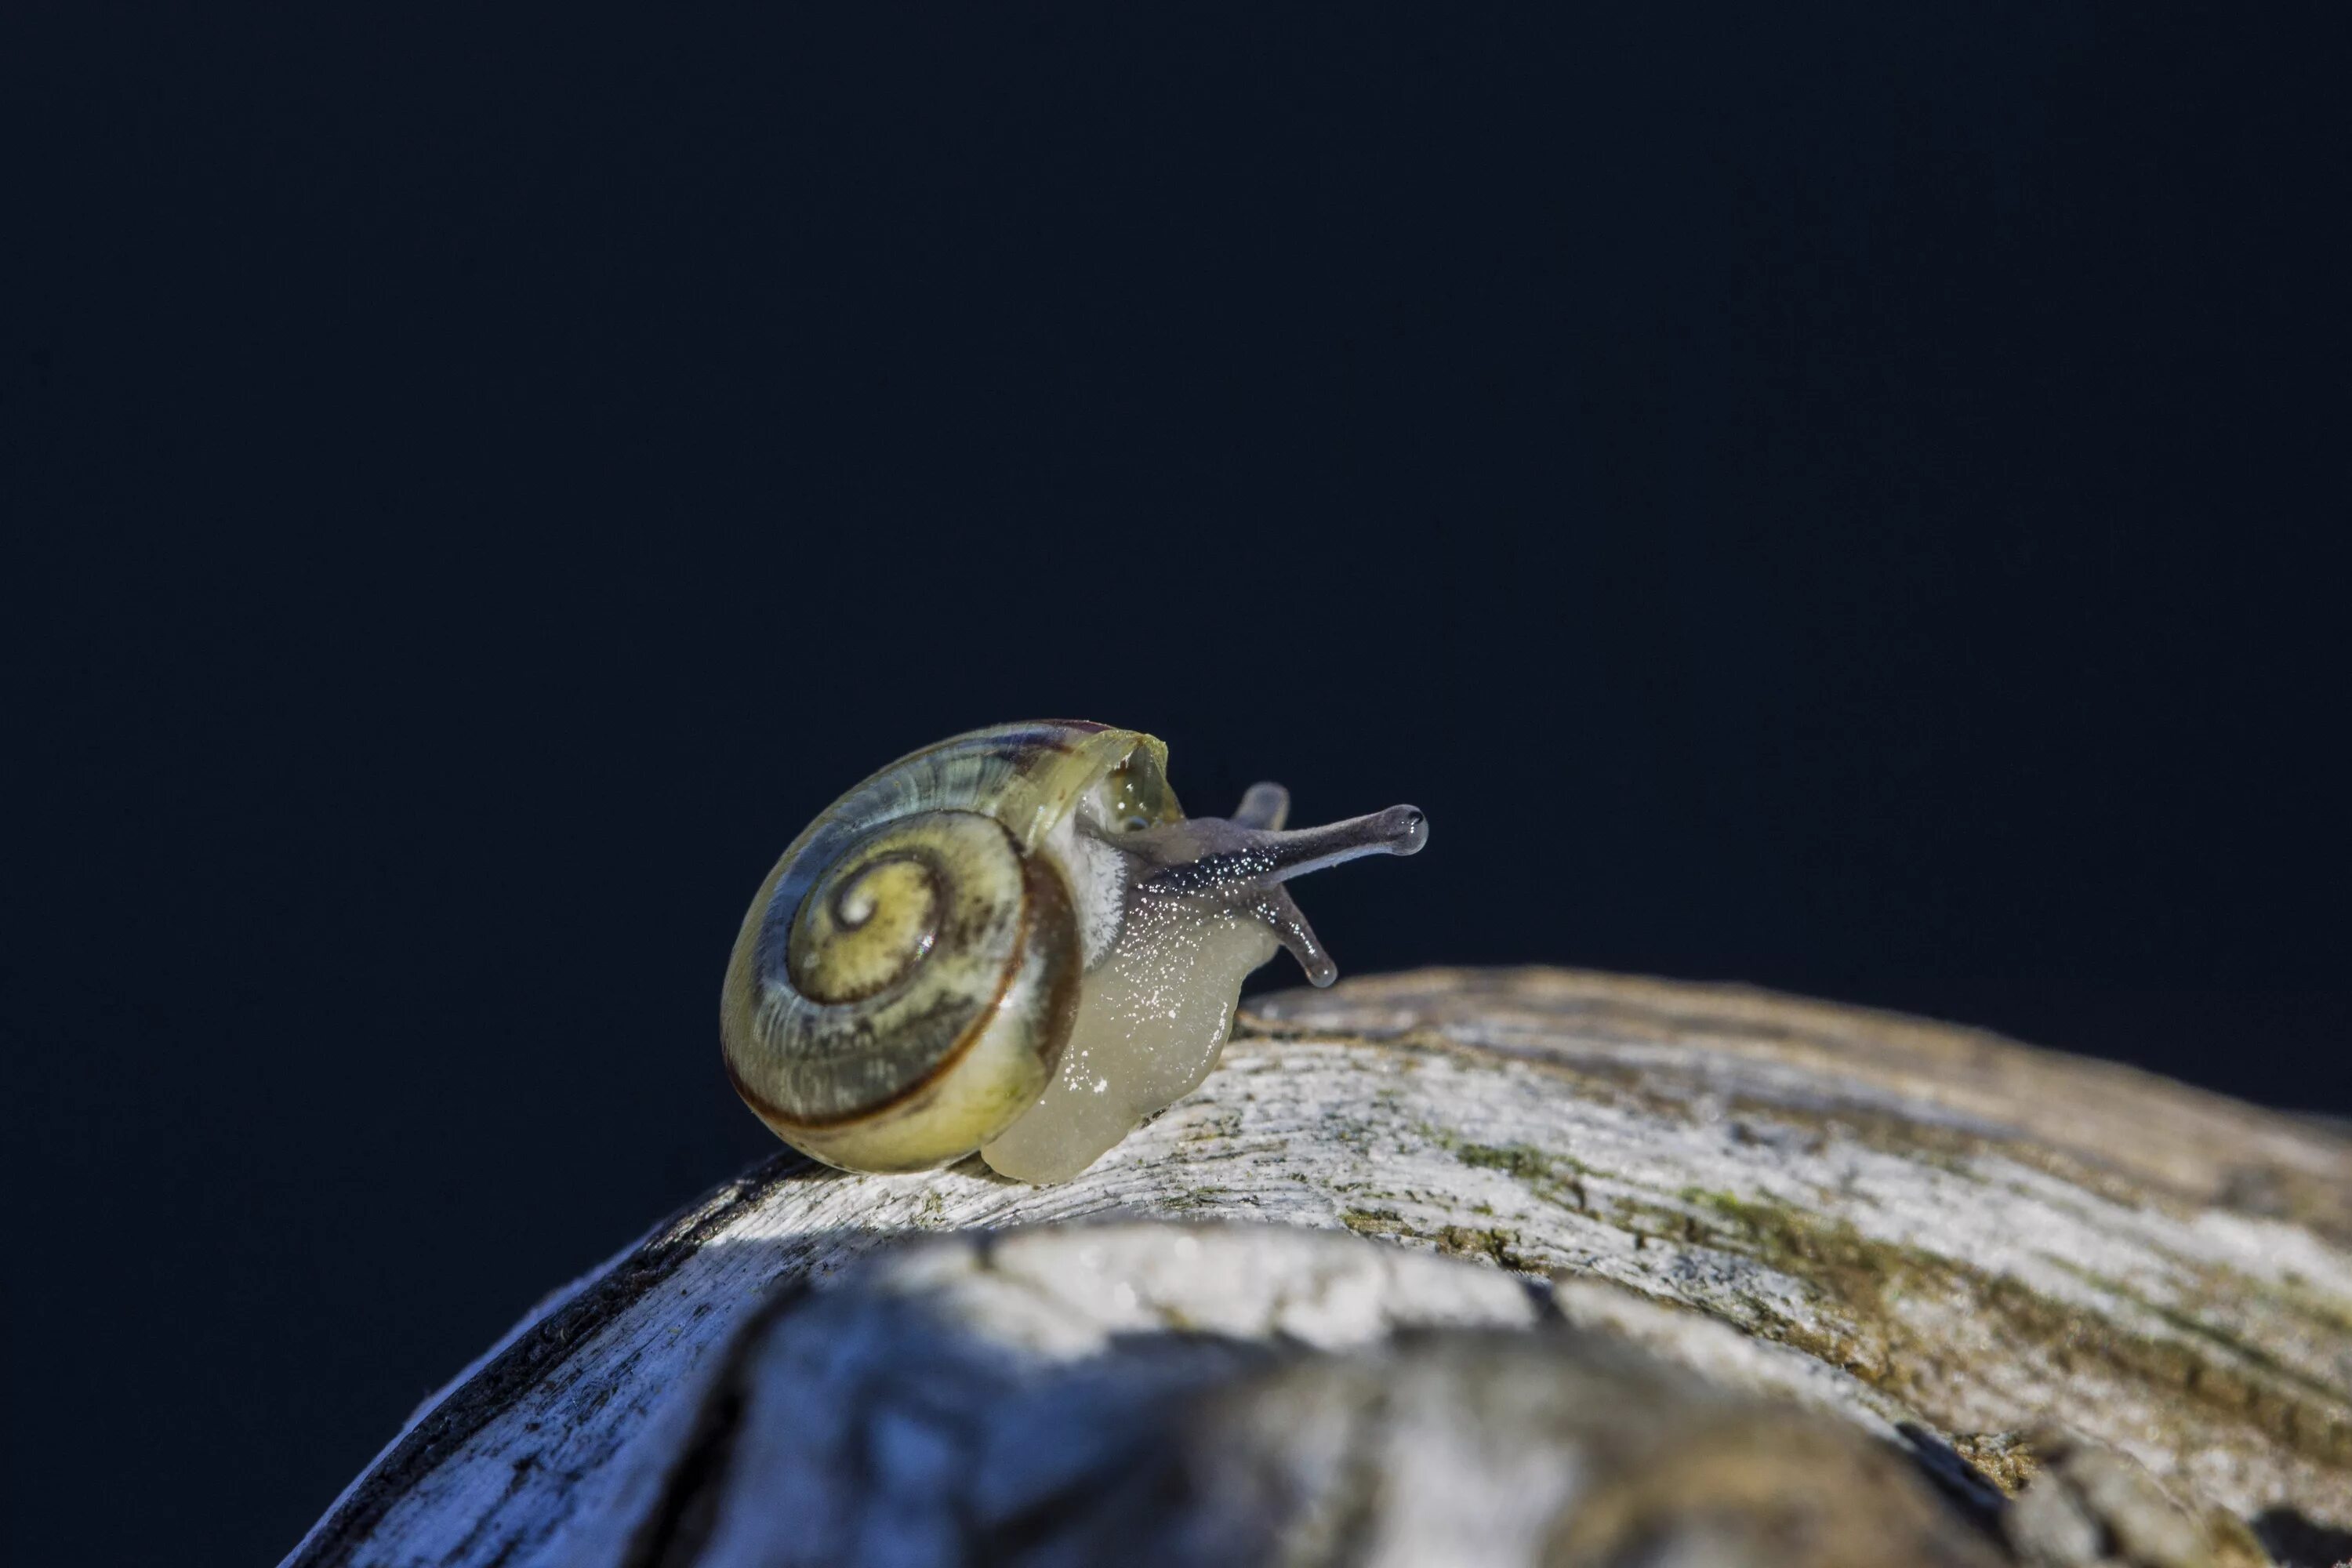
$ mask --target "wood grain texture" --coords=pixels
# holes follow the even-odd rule
[[[1861,1562],[1842,1527],[1910,1535],[1921,1561],[2260,1562],[2331,1563],[2352,1551],[2352,1145],[2328,1130],[2116,1067],[2032,1050],[1979,1032],[1745,990],[1536,969],[1422,972],[1258,999],[1206,1085],[1066,1186],[1025,1188],[968,1164],[919,1176],[850,1176],[782,1154],[700,1202],[541,1309],[420,1413],[287,1560],[291,1564],[1088,1560],[1130,1521],[1126,1556],[1219,1562],[1280,1550],[1304,1561],[1413,1561],[1451,1497],[1497,1527],[1480,1561],[1635,1562],[1660,1542],[1701,1542],[1676,1562]],[[1491,1505],[1477,1484],[1506,1455],[1427,1480],[1497,1433],[1527,1461]],[[831,1382],[857,1422],[824,1440],[791,1389]],[[1074,1434],[1120,1430],[1039,1479],[1005,1456],[1070,1449]],[[1842,1512],[1789,1474],[1773,1455],[1804,1455],[1803,1476],[1838,1478]],[[1622,1407],[1622,1428],[1562,1425],[1568,1405]],[[1591,1456],[1638,1450],[1655,1460],[1618,1475]],[[921,1364],[929,1378],[877,1384],[876,1368]],[[1211,1462],[1214,1452],[1258,1455],[1245,1476]]]

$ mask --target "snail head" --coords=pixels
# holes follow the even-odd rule
[[[1297,877],[1373,854],[1412,856],[1428,842],[1427,818],[1417,807],[1405,805],[1316,827],[1286,829],[1289,793],[1276,783],[1253,784],[1231,818],[1187,818],[1118,835],[1117,847],[1139,864],[1125,891],[1130,916],[1156,903],[1181,902],[1244,913],[1264,923],[1297,961],[1311,984],[1321,988],[1333,983],[1338,971],[1286,884]]]

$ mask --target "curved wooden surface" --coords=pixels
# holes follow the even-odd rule
[[[2319,1127],[2114,1066],[2038,1051],[1969,1029],[1746,990],[1546,970],[1420,972],[1256,999],[1209,1082],[1066,1186],[1026,1188],[968,1164],[916,1177],[844,1175],[783,1153],[697,1204],[543,1307],[425,1407],[287,1560],[296,1564],[1090,1560],[1112,1540],[1138,1561],[1411,1561],[1453,1502],[1500,1531],[1476,1561],[1619,1562],[1714,1521],[1689,1563],[1864,1562],[1872,1531],[1916,1542],[1915,1562],[2331,1562],[2352,1555],[2352,1143]],[[1477,1447],[1485,1408],[1527,1464],[1488,1500],[1494,1458],[1440,1486],[1410,1476]],[[1546,1413],[1602,1387],[1627,1410],[1622,1430],[1569,1429]],[[790,1391],[830,1377],[850,1393],[828,1448]],[[929,1359],[937,1376],[867,1398],[852,1372]],[[1006,1455],[1064,1451],[1093,1453],[1041,1479]],[[1591,1456],[1639,1450],[1655,1460],[1619,1474]],[[1006,1293],[1003,1247],[1017,1244],[1026,1283]],[[1357,1460],[1317,1468],[1330,1432]],[[1210,1461],[1228,1451],[1260,1455],[1245,1474]],[[1169,1222],[1285,1227],[1189,1233]],[[1279,1305],[1326,1299],[1328,1322]]]

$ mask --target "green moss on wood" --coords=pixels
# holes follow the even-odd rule
[[[1979,1375],[1946,1363],[1951,1347],[1932,1344],[1907,1325],[1899,1305],[1906,1298],[1968,1300],[1974,1318],[1988,1326],[1987,1350],[2017,1369],[2033,1356],[2059,1368],[2101,1363],[2120,1380],[2164,1390],[2207,1416],[2242,1425],[2317,1463],[2352,1469],[2352,1423],[2305,1394],[2330,1401],[2341,1396],[2212,1323],[2138,1298],[2109,1280],[2101,1284],[2147,1308],[2182,1337],[2135,1333],[2105,1316],[2051,1297],[2010,1276],[1990,1273],[1949,1258],[1864,1237],[1851,1226],[1768,1202],[1707,1192],[1696,1195],[1697,1243],[1748,1256],[1811,1287],[1839,1324],[1832,1330],[1783,1320],[1767,1331],[1938,1417],[1951,1407],[1955,1376]],[[2184,1453],[2198,1445],[2184,1434],[2173,1441]]]
[[[1516,1234],[1496,1227],[1476,1228],[1449,1224],[1435,1233],[1434,1239],[1438,1251],[1448,1256],[1487,1259],[1504,1268],[1521,1272],[1542,1272],[1541,1266],[1528,1259],[1518,1249]]]

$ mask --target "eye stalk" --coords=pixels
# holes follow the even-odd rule
[[[1312,828],[1285,830],[1290,798],[1282,785],[1264,781],[1248,789],[1232,818],[1189,818],[1119,837],[1118,848],[1139,863],[1127,892],[1129,920],[1146,904],[1171,900],[1247,915],[1264,924],[1299,963],[1311,984],[1321,988],[1334,983],[1338,971],[1290,892],[1283,884],[1295,878],[1373,854],[1414,855],[1427,844],[1426,815],[1409,804]]]

